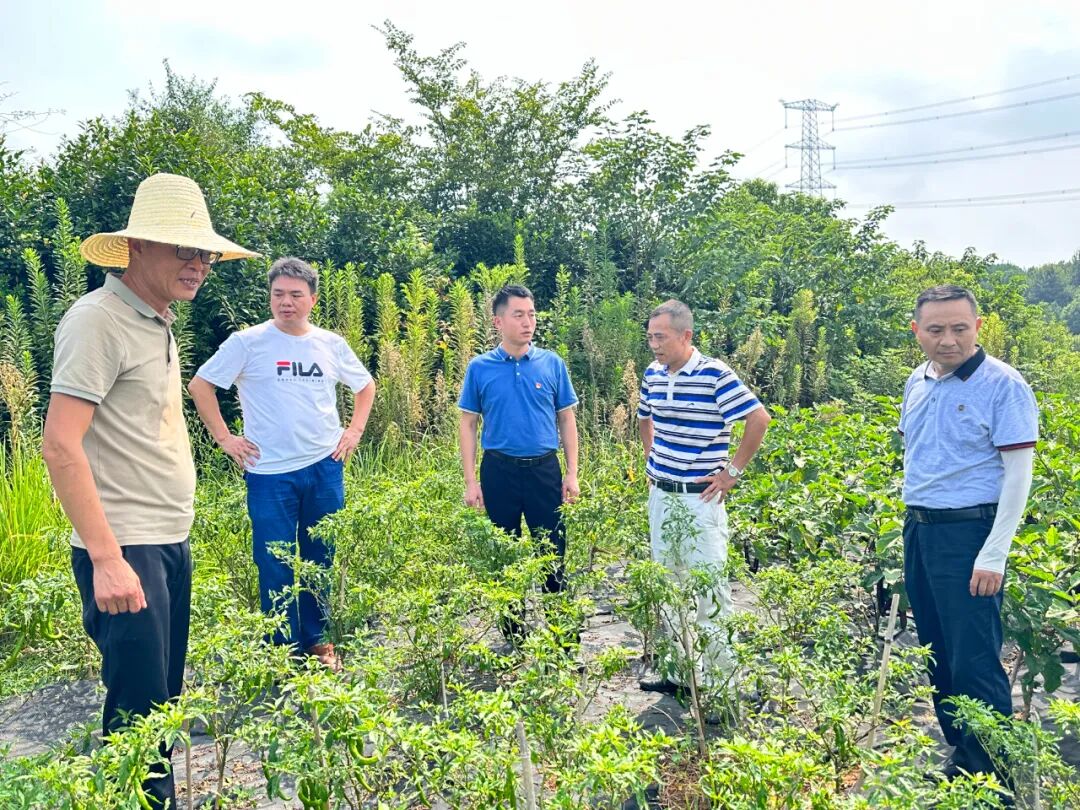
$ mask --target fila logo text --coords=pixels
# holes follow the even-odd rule
[[[294,377],[320,377],[324,376],[323,372],[317,363],[312,363],[310,367],[305,369],[303,363],[299,361],[283,361],[276,362],[277,377],[281,377],[284,373]]]

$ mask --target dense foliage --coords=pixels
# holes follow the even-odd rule
[[[5,359],[18,367],[27,348],[39,387],[48,379],[49,333],[81,270],[76,243],[90,233],[123,228],[137,182],[155,171],[191,175],[206,191],[214,222],[224,234],[265,254],[267,260],[226,263],[215,271],[184,323],[191,366],[208,357],[231,330],[267,317],[262,276],[271,257],[294,254],[343,273],[336,294],[357,337],[378,331],[380,285],[414,282],[437,295],[423,302],[431,327],[441,338],[451,331],[462,278],[482,288],[509,272],[532,286],[553,321],[541,338],[566,352],[577,378],[589,378],[603,394],[630,358],[640,367],[645,351],[634,326],[660,296],[681,296],[696,309],[702,348],[732,359],[771,402],[797,406],[865,393],[894,395],[914,355],[906,328],[913,297],[923,286],[948,281],[973,286],[989,319],[984,339],[990,351],[1018,365],[1039,389],[1080,394],[1080,353],[1061,316],[1071,317],[1063,292],[1048,294],[1048,270],[1027,277],[970,250],[958,259],[892,244],[882,233],[885,207],[861,219],[846,217],[841,203],[784,193],[759,180],[737,185],[728,172],[738,155],[725,153],[710,161],[702,152],[706,126],[673,137],[663,134],[644,112],[613,121],[605,95],[607,77],[590,62],[565,82],[487,81],[467,67],[459,44],[430,56],[416,52],[409,35],[387,23],[382,33],[415,105],[415,121],[376,118],[359,134],[323,127],[314,115],[254,92],[238,100],[221,97],[212,85],[165,70],[164,84],[136,94],[121,117],[88,119],[47,161],[35,164],[0,143],[0,269]],[[426,370],[453,373],[437,355]],[[480,310],[480,345],[491,338]],[[33,334],[33,347],[18,335],[20,328]],[[88,278],[91,288],[102,280],[96,268]]]
[[[485,79],[468,70],[457,45],[430,57],[415,52],[409,35],[386,24],[386,43],[416,103],[417,122],[377,119],[360,134],[326,129],[311,115],[256,93],[236,101],[172,72],[118,118],[89,120],[48,161],[35,165],[0,145],[0,696],[96,673],[100,660],[83,632],[66,552],[66,527],[38,451],[55,325],[73,299],[102,279],[77,253],[81,236],[123,227],[136,184],[155,170],[187,174],[203,185],[218,230],[268,257],[297,254],[319,264],[323,282],[315,321],[342,334],[376,373],[378,398],[364,445],[348,472],[346,509],[320,525],[337,546],[330,611],[347,672],[339,679],[291,660],[261,640],[274,619],[259,615],[242,480],[192,420],[201,477],[192,540],[196,565],[190,676],[185,698],[96,749],[78,735],[49,755],[0,761],[0,807],[137,807],[139,784],[162,739],[184,741],[193,722],[213,739],[219,770],[210,793],[218,807],[241,800],[225,764],[239,743],[254,751],[262,768],[259,793],[294,796],[306,807],[513,807],[531,792],[542,807],[615,807],[659,784],[664,807],[897,808],[1000,806],[1004,789],[992,776],[933,782],[936,745],[926,734],[925,650],[909,645],[895,650],[876,706],[882,616],[894,591],[902,594],[896,397],[918,353],[905,326],[916,291],[935,282],[973,286],[986,313],[982,343],[1023,370],[1042,395],[1043,425],[1029,515],[1014,546],[1006,594],[1005,624],[1024,701],[1020,717],[997,719],[977,704],[962,707],[1014,779],[1017,804],[1068,807],[1080,794],[1076,772],[1058,753],[1061,734],[1080,725],[1072,704],[1048,701],[1063,683],[1062,651],[1080,643],[1080,408],[1080,352],[1062,320],[1070,311],[1040,272],[1027,276],[968,250],[960,259],[899,247],[882,236],[885,208],[854,220],[837,204],[730,179],[733,153],[703,161],[704,127],[669,138],[642,112],[611,120],[603,75],[592,63],[560,84]],[[621,706],[599,711],[597,696],[635,687],[625,670],[646,660],[683,669],[701,639],[660,635],[659,625],[686,626],[687,605],[722,572],[702,569],[679,581],[649,560],[641,460],[634,419],[639,376],[648,357],[640,328],[652,305],[668,294],[682,297],[696,310],[699,347],[728,359],[780,417],[732,501],[733,547],[729,569],[751,604],[725,624],[738,662],[729,678],[698,685],[673,736],[648,727]],[[510,539],[462,504],[453,403],[466,363],[495,340],[487,314],[493,292],[509,280],[526,282],[538,292],[542,342],[567,358],[581,400],[583,498],[567,510],[570,588],[565,595],[538,595],[551,559],[537,556],[533,538]],[[192,306],[180,306],[175,327],[187,375],[233,330],[267,317],[263,260],[219,266]],[[602,605],[637,632],[632,644],[577,651],[573,630]],[[536,630],[519,650],[503,644],[496,627],[527,596]],[[1027,712],[1038,703],[1053,715],[1045,730]]]

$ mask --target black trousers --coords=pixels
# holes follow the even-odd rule
[[[131,545],[120,548],[124,557],[140,579],[148,607],[138,612],[111,615],[98,609],[94,599],[93,565],[86,550],[72,548],[72,565],[82,602],[83,626],[102,654],[102,680],[107,690],[103,713],[103,731],[106,735],[124,727],[123,713],[144,717],[154,707],[180,695],[182,686],[188,640],[192,566],[189,543],[185,541],[161,545]],[[171,801],[170,807],[177,807],[171,769],[143,784],[153,806],[163,807],[166,799]],[[171,757],[171,749],[162,746],[162,754]]]
[[[982,701],[1007,717],[1013,711],[1009,680],[1000,661],[1003,640],[1001,619],[1002,593],[991,596],[970,596],[969,587],[974,562],[993,525],[993,518],[945,523],[918,523],[909,513],[904,524],[904,572],[907,592],[913,612],[920,643],[930,647],[933,657],[929,666],[930,681],[935,688],[934,704],[939,723],[948,743],[957,747],[952,757],[955,764],[971,772],[992,772],[994,768],[988,754],[966,727],[955,727],[949,698],[955,695],[965,695]]]
[[[561,592],[565,586],[563,559],[565,554],[565,531],[560,509],[562,502],[562,471],[557,455],[553,454],[534,466],[522,467],[490,453],[485,453],[481,459],[480,484],[487,513],[494,525],[515,536],[520,536],[522,517],[534,536],[544,535],[558,557],[557,567],[548,576],[543,588],[544,592]]]

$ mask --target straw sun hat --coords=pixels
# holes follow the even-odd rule
[[[129,261],[128,238],[144,239],[155,242],[202,249],[222,253],[221,260],[257,257],[261,254],[246,249],[219,235],[214,231],[201,189],[192,179],[172,174],[160,173],[150,176],[141,182],[136,192],[127,227],[122,231],[96,234],[81,242],[80,251],[89,262],[104,267],[127,267]]]

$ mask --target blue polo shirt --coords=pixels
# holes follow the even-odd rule
[[[1002,361],[990,356],[980,347],[973,356],[952,373],[938,378],[930,375],[930,360],[916,368],[906,383],[899,427],[904,440],[904,471],[903,500],[907,505],[929,508],[962,508],[999,501],[1003,478],[1001,452],[1035,446],[1038,436],[1038,407],[1032,390],[1017,371]]]
[[[458,405],[461,410],[482,415],[481,447],[486,450],[494,450],[517,457],[535,457],[559,448],[559,440],[555,414],[578,403],[564,360],[553,352],[533,346],[519,359],[514,358],[500,346],[471,360],[467,368]]]

